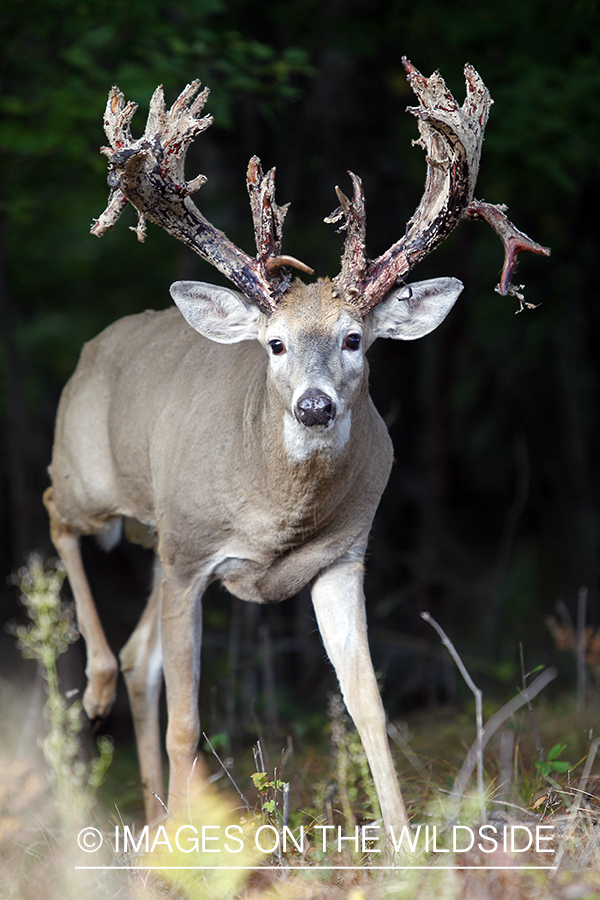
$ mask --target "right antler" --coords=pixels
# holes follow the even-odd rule
[[[295,267],[312,275],[313,270],[292,257],[281,255],[282,226],[288,206],[280,207],[275,201],[275,169],[264,175],[258,158],[253,156],[248,167],[247,182],[253,216],[258,256],[252,258],[237,247],[224,234],[205,219],[189,197],[207,181],[203,174],[186,183],[184,172],[185,155],[194,137],[212,124],[212,116],[199,117],[208,96],[208,88],[198,94],[201,81],[197,80],[186,86],[170,110],[166,110],[162,85],[157,88],[151,100],[146,128],[142,138],[133,141],[129,125],[138,105],[131,102],[125,104],[124,95],[115,87],[110,91],[103,124],[110,146],[101,149],[110,159],[109,184],[111,191],[107,208],[93,224],[91,232],[100,237],[116,223],[128,201],[136,208],[138,215],[137,236],[143,242],[145,235],[145,219],[150,219],[187,245],[219,270],[265,313],[270,314],[276,308],[278,299],[288,286],[292,276],[281,267]]]
[[[473,200],[485,129],[492,100],[481,78],[471,66],[465,66],[467,98],[460,108],[437,71],[427,79],[405,58],[403,59],[409,82],[419,101],[419,107],[409,109],[419,120],[420,139],[416,141],[426,152],[428,170],[424,193],[420,205],[409,222],[401,239],[374,261],[368,260],[365,247],[366,227],[365,203],[361,180],[350,172],[354,190],[352,202],[336,187],[336,192],[341,205],[325,222],[343,221],[341,229],[347,231],[340,274],[333,280],[338,293],[359,307],[363,315],[380,302],[394,285],[401,282],[413,267],[443,241],[464,217],[483,218],[499,233],[505,247],[505,263],[500,284],[496,289],[502,294],[513,293],[522,301],[522,295],[510,283],[518,252],[525,250],[549,256],[551,250],[541,246],[516,229],[504,214],[504,208]]]

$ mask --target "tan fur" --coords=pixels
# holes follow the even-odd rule
[[[321,630],[351,712],[361,733],[380,793],[386,826],[406,821],[385,736],[385,721],[368,652],[362,590],[362,561],[370,526],[391,468],[393,449],[384,425],[368,396],[367,365],[352,396],[350,436],[341,452],[318,451],[305,460],[290,459],[284,445],[283,426],[286,410],[281,387],[269,366],[268,352],[257,340],[225,345],[203,338],[187,325],[177,309],[123,318],[84,347],[79,364],[60,401],[47,498],[55,543],[67,566],[88,651],[88,685],[83,703],[90,716],[105,715],[113,702],[117,668],[98,619],[78,553],[78,534],[91,533],[120,516],[127,518],[129,534],[135,536],[134,521],[141,524],[140,538],[147,544],[155,534],[162,571],[145,616],[121,655],[134,714],[149,820],[162,813],[151,792],[162,795],[157,719],[161,644],[169,714],[167,745],[170,761],[169,806],[184,802],[199,736],[197,705],[202,593],[209,582],[218,578],[236,597],[257,602],[276,602],[291,596],[306,584],[312,584]],[[321,281],[307,287],[296,281],[279,310],[262,324],[262,333],[284,326],[297,352],[296,371],[302,376],[304,358],[316,372],[336,357],[336,329],[344,316],[360,325],[360,314],[334,295],[330,281]],[[340,656],[328,632],[347,616],[351,642]],[[358,669],[364,674],[364,688],[352,687]],[[340,605],[338,613],[327,610],[330,600]],[[334,586],[325,593],[317,588],[323,582]]]

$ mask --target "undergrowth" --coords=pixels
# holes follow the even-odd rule
[[[265,765],[261,743],[255,747],[253,776],[239,781],[229,762],[222,762],[213,743],[206,739],[220,783],[208,787],[177,822],[169,815],[151,830],[122,820],[120,813],[98,806],[97,793],[113,753],[109,739],[101,739],[96,752],[87,762],[81,748],[81,705],[62,696],[55,662],[77,635],[71,608],[59,599],[64,573],[59,563],[45,567],[36,556],[15,577],[31,624],[12,627],[23,655],[37,661],[46,688],[45,733],[39,750],[18,753],[3,746],[0,776],[0,898],[39,899],[41,884],[44,898],[130,898],[134,900],[262,900],[270,897],[285,900],[393,900],[407,898],[570,900],[600,897],[600,809],[599,740],[579,718],[572,698],[552,702],[536,699],[535,709],[513,712],[485,748],[483,759],[484,797],[478,796],[470,778],[468,790],[457,796],[456,785],[466,753],[476,736],[472,717],[445,711],[389,726],[393,744],[403,749],[395,755],[413,828],[394,835],[396,853],[380,829],[380,809],[362,746],[338,694],[329,700],[330,752],[319,757],[288,742],[275,767]],[[488,726],[498,714],[483,704]],[[589,723],[598,718],[598,708],[588,711]],[[524,848],[531,833],[542,839]],[[11,701],[5,685],[1,699]]]

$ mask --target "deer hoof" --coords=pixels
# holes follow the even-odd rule
[[[115,664],[115,669],[101,673],[96,673],[88,678],[88,683],[83,696],[83,707],[88,717],[92,720],[106,717],[109,713],[113,705],[116,695],[117,669]]]

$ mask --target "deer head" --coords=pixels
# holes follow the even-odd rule
[[[291,456],[302,458],[317,448],[342,449],[348,437],[353,398],[366,375],[365,351],[376,337],[411,340],[427,334],[443,321],[463,288],[460,282],[449,277],[408,285],[404,282],[411,269],[448,235],[464,216],[486,218],[496,229],[505,243],[506,259],[500,293],[516,292],[509,282],[518,252],[524,248],[540,254],[548,252],[515,229],[499,207],[473,201],[484,131],[492,99],[473,67],[465,67],[467,98],[460,108],[437,72],[427,80],[405,59],[404,64],[420,105],[410,110],[419,119],[420,145],[425,150],[428,167],[423,199],[401,238],[376,260],[367,259],[365,202],[361,180],[351,172],[354,199],[350,200],[336,187],[340,206],[324,221],[339,224],[346,234],[340,274],[309,287],[291,280],[291,267],[312,275],[313,270],[295,258],[281,254],[282,230],[287,208],[276,205],[274,168],[265,175],[256,156],[249,163],[247,179],[256,239],[257,256],[249,257],[203,217],[190,197],[207,180],[201,175],[186,183],[184,175],[185,154],[194,137],[213,123],[210,115],[199,118],[209,93],[196,81],[187,86],[168,112],[160,86],[152,97],[145,134],[135,142],[128,127],[136,108],[114,87],[109,94],[104,125],[111,146],[102,150],[110,159],[109,185],[113,188],[107,209],[91,228],[98,237],[112,226],[129,200],[138,211],[137,236],[143,241],[147,218],[166,229],[226,275],[241,293],[200,283],[178,282],[171,287],[172,296],[190,325],[205,336],[223,344],[257,338],[269,353],[269,381],[284,406],[285,444]]]
[[[188,322],[195,330],[214,341],[227,344],[256,338],[268,352],[268,385],[283,414],[285,448],[289,457],[296,460],[306,459],[317,450],[339,453],[350,436],[351,413],[357,393],[366,386],[368,373],[365,352],[377,336],[411,340],[427,334],[445,318],[463,288],[461,282],[452,278],[440,278],[396,288],[378,305],[363,315],[357,306],[341,297],[330,280],[319,280],[316,284],[305,285],[298,281],[291,285],[272,314],[267,315],[236,291],[196,282],[177,282],[171,286],[171,295]]]

